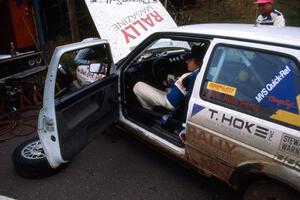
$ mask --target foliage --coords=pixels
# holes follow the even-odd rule
[[[187,24],[202,23],[248,23],[253,24],[258,14],[256,7],[253,3],[254,0],[168,0],[168,11],[179,25]],[[43,11],[43,15],[45,19],[45,23],[46,35],[48,39],[48,49],[49,55],[51,55],[55,47],[64,44],[70,43],[71,39],[66,4],[65,0],[50,0],[48,1],[42,1]],[[97,31],[87,8],[84,0],[76,0],[76,13],[78,17],[78,20],[80,35],[82,39],[88,37],[97,36]],[[283,13],[289,26],[300,26],[300,5],[299,0],[276,0],[275,7]],[[166,0],[160,0],[164,6]]]
[[[194,0],[194,4],[190,5],[188,3],[182,4],[186,7],[180,7],[178,12],[183,12],[185,16],[189,16],[189,23],[219,23],[223,22],[236,23],[254,23],[258,13],[255,5],[253,4],[254,0]],[[274,7],[283,13],[289,26],[300,26],[300,5],[299,0],[277,0]],[[186,22],[176,21],[180,24],[184,24]],[[177,1],[175,0],[170,0],[170,2]],[[185,2],[190,2],[189,0]],[[164,2],[164,0],[161,1]]]

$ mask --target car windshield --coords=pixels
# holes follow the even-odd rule
[[[190,51],[190,44],[189,46],[188,42],[182,41],[178,41],[170,39],[160,39],[155,42],[149,47],[145,49],[139,57],[138,61],[139,60],[141,60],[152,57],[155,57],[164,53],[166,53],[177,52],[182,51],[182,53]]]

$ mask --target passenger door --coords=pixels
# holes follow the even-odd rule
[[[50,165],[54,168],[71,159],[91,141],[99,133],[114,121],[118,119],[119,110],[118,95],[118,76],[112,72],[114,67],[109,45],[106,40],[93,40],[88,42],[83,42],[62,46],[56,48],[50,63],[45,84],[43,103],[43,107],[40,112],[38,123],[38,134]],[[91,65],[76,65],[74,59],[81,49],[90,49],[94,53],[90,59],[94,64],[106,67],[99,73],[91,72]],[[81,85],[77,82],[81,71],[87,78],[96,76],[98,80]],[[66,75],[61,75],[60,68],[64,68],[64,73],[74,78],[66,78]],[[59,75],[62,76],[59,81]]]
[[[187,150],[190,160],[200,167],[209,171],[225,181],[229,180],[235,168],[257,163],[264,163],[264,167],[256,170],[263,170],[268,171],[268,167],[279,170],[281,164],[297,169],[300,161],[299,147],[291,141],[300,141],[299,95],[300,91],[299,50],[289,48],[227,40],[215,39],[210,49],[211,55],[206,62],[206,69],[202,70],[201,77],[196,78],[198,83],[194,89],[189,107],[187,131]],[[272,177],[285,176],[281,173],[274,173]]]

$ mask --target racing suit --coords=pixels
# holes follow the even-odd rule
[[[273,9],[271,13],[268,15],[267,16],[259,15],[256,21],[256,24],[265,25],[271,25],[280,27],[284,27],[285,25],[285,21],[284,17],[282,13],[275,9]]]
[[[153,107],[157,106],[161,106],[166,108],[170,110],[173,110],[177,108],[184,100],[185,96],[189,94],[192,90],[194,85],[195,79],[199,71],[199,69],[198,69],[193,72],[186,73],[181,76],[171,87],[169,91],[163,91],[153,87],[147,83],[141,82],[136,83],[133,89],[134,92],[138,100],[144,108],[151,110]]]

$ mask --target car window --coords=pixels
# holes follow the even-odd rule
[[[87,48],[79,49],[72,51],[64,53],[61,57],[59,63],[56,82],[56,97],[59,98],[74,92],[83,88],[91,84],[96,81],[100,80],[108,75],[109,75],[112,61],[111,61],[108,49],[108,45],[104,44],[93,46]]]
[[[215,48],[206,74],[204,86],[201,91],[201,96],[205,99],[224,106],[253,115],[288,125],[299,129],[300,126],[298,102],[300,99],[300,77],[299,69],[294,60],[289,57],[272,53],[234,47],[223,46],[219,46]]]
[[[136,59],[138,61],[142,60],[146,58],[154,57],[164,54],[175,52],[181,52],[183,53],[191,50],[191,45],[186,41],[175,40],[166,38],[162,38],[160,39],[159,39],[154,42],[141,53]]]

